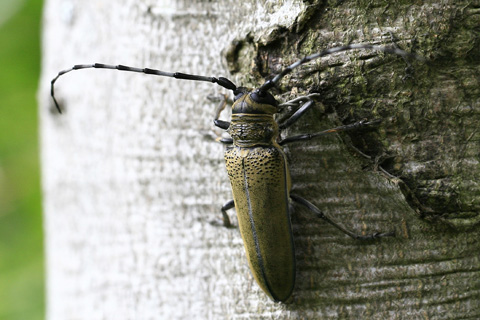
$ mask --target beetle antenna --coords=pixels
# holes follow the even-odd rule
[[[363,49],[368,49],[377,51],[381,51],[386,53],[398,55],[405,57],[413,57],[419,60],[424,60],[424,58],[415,54],[409,53],[400,49],[394,47],[390,47],[367,44],[352,44],[348,45],[335,47],[304,57],[303,59],[297,61],[284,69],[277,75],[272,79],[265,82],[258,90],[267,91],[273,87],[282,79],[294,69],[308,62],[324,56],[336,53],[350,50]]]
[[[55,97],[54,90],[54,85],[58,78],[63,75],[72,71],[76,70],[92,68],[103,69],[112,69],[116,70],[134,72],[147,74],[159,76],[170,77],[178,79],[198,81],[203,81],[208,82],[215,83],[229,90],[235,91],[237,88],[235,84],[227,78],[221,77],[209,77],[197,75],[183,73],[177,72],[167,72],[159,70],[146,68],[138,68],[121,65],[110,65],[98,63],[93,64],[89,64],[75,65],[71,68],[59,72],[55,78],[51,82],[51,95],[58,111],[61,113],[61,110],[58,102]]]

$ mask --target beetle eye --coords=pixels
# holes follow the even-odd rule
[[[258,103],[272,105],[277,107],[278,103],[275,99],[269,92],[256,89],[258,90],[256,90],[250,94],[250,98],[254,101]]]
[[[253,92],[252,91],[251,97],[255,102],[262,103],[266,95],[264,91],[257,90]]]
[[[235,90],[234,91],[234,101],[238,100],[239,99],[248,92],[247,88],[243,87],[239,87]]]

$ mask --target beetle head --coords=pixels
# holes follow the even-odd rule
[[[234,99],[234,103],[232,107],[232,113],[238,113],[261,114],[273,114],[277,112],[278,107],[278,103],[274,97],[267,91],[259,89],[252,89],[244,87],[238,87],[234,92],[235,97]]]

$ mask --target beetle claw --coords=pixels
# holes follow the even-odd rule
[[[226,222],[220,219],[210,220],[209,224],[216,227],[224,227],[228,229],[233,229],[237,227],[237,226],[229,222],[225,223]]]

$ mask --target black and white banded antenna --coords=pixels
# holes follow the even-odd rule
[[[109,69],[141,73],[158,76],[169,77],[177,79],[209,82],[218,84],[222,87],[232,91],[236,94],[237,89],[240,90],[233,82],[226,78],[222,77],[211,77],[189,74],[178,72],[167,72],[159,70],[147,68],[139,68],[122,65],[112,65],[97,63],[92,64],[83,64],[75,65],[71,68],[59,72],[55,78],[51,82],[51,95],[58,111],[61,113],[61,109],[58,102],[55,97],[54,90],[54,86],[59,77],[65,74],[75,70],[94,68],[101,69]],[[284,69],[272,79],[267,81],[255,91],[260,92],[265,92],[275,86],[288,74],[294,69],[304,64],[321,57],[332,54],[349,50],[366,49],[385,52],[386,53],[398,55],[405,57],[412,57],[418,60],[424,60],[424,58],[419,56],[394,47],[390,47],[368,44],[350,44],[350,45],[335,47],[307,56],[297,61]]]
[[[348,45],[335,47],[310,55],[306,56],[292,64],[284,69],[272,79],[267,81],[261,86],[257,89],[260,91],[267,91],[278,84],[282,79],[294,69],[304,64],[321,57],[336,53],[350,50],[365,49],[370,50],[379,51],[391,54],[398,55],[405,57],[411,57],[420,60],[424,60],[424,58],[412,53],[409,53],[400,49],[393,47],[382,46],[369,44],[352,44]]]
[[[55,97],[54,90],[54,85],[60,76],[75,70],[94,68],[101,69],[110,69],[124,71],[134,72],[152,75],[167,77],[171,77],[177,79],[187,80],[200,81],[215,83],[229,90],[235,91],[237,88],[235,84],[227,78],[221,77],[211,77],[189,74],[177,72],[167,72],[159,70],[147,68],[141,68],[131,67],[123,65],[112,65],[97,63],[92,64],[83,64],[75,65],[71,68],[59,72],[55,78],[51,82],[51,95],[58,111],[61,113],[61,109],[58,102]]]

